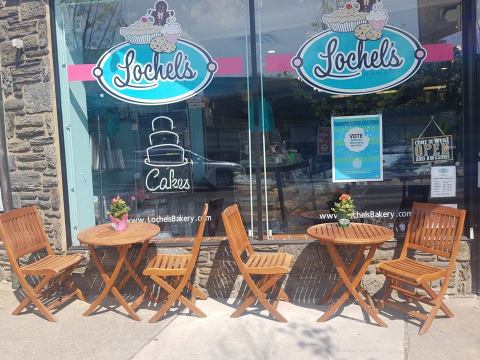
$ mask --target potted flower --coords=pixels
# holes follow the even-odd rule
[[[339,197],[339,201],[334,203],[332,210],[337,216],[337,220],[340,227],[344,228],[348,227],[352,218],[354,213],[355,207],[353,200],[349,194],[343,194]]]
[[[107,213],[111,219],[113,227],[117,231],[126,231],[128,224],[128,213],[130,209],[125,202],[120,196],[117,196],[112,199],[112,201],[110,205],[110,209]]]

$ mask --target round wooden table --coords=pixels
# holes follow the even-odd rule
[[[326,245],[330,256],[339,275],[340,279],[333,288],[329,290],[321,302],[324,303],[329,302],[343,285],[346,287],[346,291],[332,304],[318,321],[322,322],[326,321],[333,315],[334,315],[350,296],[353,296],[360,306],[382,327],[387,327],[386,323],[379,317],[370,295],[361,285],[361,280],[368,269],[377,248],[386,241],[392,239],[394,235],[393,231],[388,228],[376,225],[360,223],[352,223],[346,228],[342,228],[336,223],[327,223],[313,226],[307,229],[308,235],[319,240],[322,244]],[[337,246],[344,246],[346,245],[358,245],[359,249],[351,263],[347,266],[338,253]],[[355,276],[354,272],[368,247],[368,253]],[[361,295],[365,295],[366,301]]]
[[[148,247],[149,240],[155,236],[160,232],[159,226],[153,224],[143,223],[129,223],[127,230],[119,232],[114,230],[111,224],[103,224],[79,232],[78,237],[80,243],[88,245],[93,260],[102,278],[105,283],[105,287],[100,294],[92,303],[88,309],[83,315],[88,316],[94,312],[110,292],[124,308],[132,319],[139,321],[140,319],[134,310],[142,303],[148,288],[142,282],[141,276],[137,273],[137,269]],[[99,258],[95,250],[96,246],[102,246],[115,247],[119,253],[119,257],[113,272],[111,276],[108,275]],[[131,277],[142,290],[142,294],[135,301],[130,304],[123,298],[120,292]],[[132,265],[127,258],[127,254],[130,247],[138,243],[142,243],[142,246]],[[126,267],[127,272],[116,287],[115,284],[123,266]]]

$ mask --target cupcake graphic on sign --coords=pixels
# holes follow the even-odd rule
[[[388,20],[388,13],[383,7],[382,1],[373,2],[373,0],[355,2],[347,2],[344,7],[330,14],[325,14],[322,18],[323,22],[333,31],[342,33],[353,32],[356,38],[363,41],[374,41],[378,40],[382,37],[384,28]]]
[[[181,38],[182,28],[177,19],[176,13],[165,0],[155,1],[152,7],[145,10],[139,18],[135,18],[131,24],[120,28],[119,32],[125,41],[112,47],[99,58],[96,65],[92,70],[92,74],[96,79],[101,88],[110,95],[122,101],[142,105],[164,105],[183,101],[195,96],[209,85],[218,69],[218,65],[207,50],[193,41]],[[190,34],[193,38],[196,34]]]
[[[420,68],[428,53],[416,37],[404,29],[391,25],[391,20],[382,0],[350,0],[334,11],[323,14],[322,19],[326,28],[311,37],[303,43],[291,61],[291,65],[296,71],[300,80],[318,90],[333,94],[352,95],[360,95],[374,93],[396,87],[411,78]]]
[[[146,14],[133,24],[127,27],[122,27],[119,33],[124,37],[126,41],[132,44],[142,44],[149,45],[152,50],[157,53],[173,53],[176,49],[177,41],[181,33],[181,27],[176,21],[175,12],[169,9],[167,1],[157,1],[153,9],[149,9]]]

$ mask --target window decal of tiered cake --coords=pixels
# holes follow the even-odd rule
[[[149,136],[149,142],[150,146],[146,151],[146,156],[144,162],[149,170],[145,180],[146,187],[149,191],[158,193],[181,192],[190,191],[191,185],[192,161],[185,157],[185,149],[180,144],[179,134],[174,131],[174,124],[172,118],[161,116],[152,120],[152,132]]]

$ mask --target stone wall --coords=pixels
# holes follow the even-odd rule
[[[57,250],[64,249],[64,224],[62,210],[61,184],[59,162],[58,141],[55,110],[55,99],[51,59],[48,9],[46,0],[0,0],[0,40],[1,88],[3,92],[7,143],[11,175],[11,185],[14,207],[22,207],[35,205],[40,208],[46,231],[51,242]],[[4,251],[0,248],[0,267],[7,269],[8,263]],[[24,45],[23,49],[15,49],[12,44],[12,39],[22,39]],[[8,272],[6,277],[10,279]]]
[[[290,274],[284,281],[284,286],[287,292],[294,302],[307,304],[317,302],[334,283],[339,279],[331,261],[326,247],[315,242],[309,244],[297,245],[286,245],[254,246],[255,250],[259,252],[272,252],[283,251],[294,255],[295,261]],[[245,286],[229,250],[227,242],[223,242],[218,246],[204,246],[200,253],[195,274],[195,282],[212,297],[220,299],[235,298],[244,294]],[[447,294],[451,296],[464,296],[472,293],[472,282],[470,256],[470,241],[463,241],[458,256],[455,272],[452,276]],[[373,261],[363,281],[363,286],[372,294],[381,292],[384,285],[384,276],[376,274],[375,268],[378,262],[398,257],[402,246],[395,241],[389,241],[377,250]],[[89,261],[85,268],[77,270],[81,273],[76,275],[76,281],[86,293],[97,294],[102,290],[103,283],[92,261]],[[426,254],[417,253],[412,255],[419,261],[425,262],[440,267],[445,267],[449,264],[444,259]],[[102,263],[106,265],[113,270],[118,254],[104,248],[101,252]],[[159,245],[151,245],[147,258],[151,257],[155,252],[170,253],[182,253],[189,250],[185,248],[163,248]],[[342,256],[347,260],[352,258],[356,249],[345,247],[342,252]],[[438,290],[439,283],[435,283],[433,288]],[[141,268],[146,265],[142,263]]]

